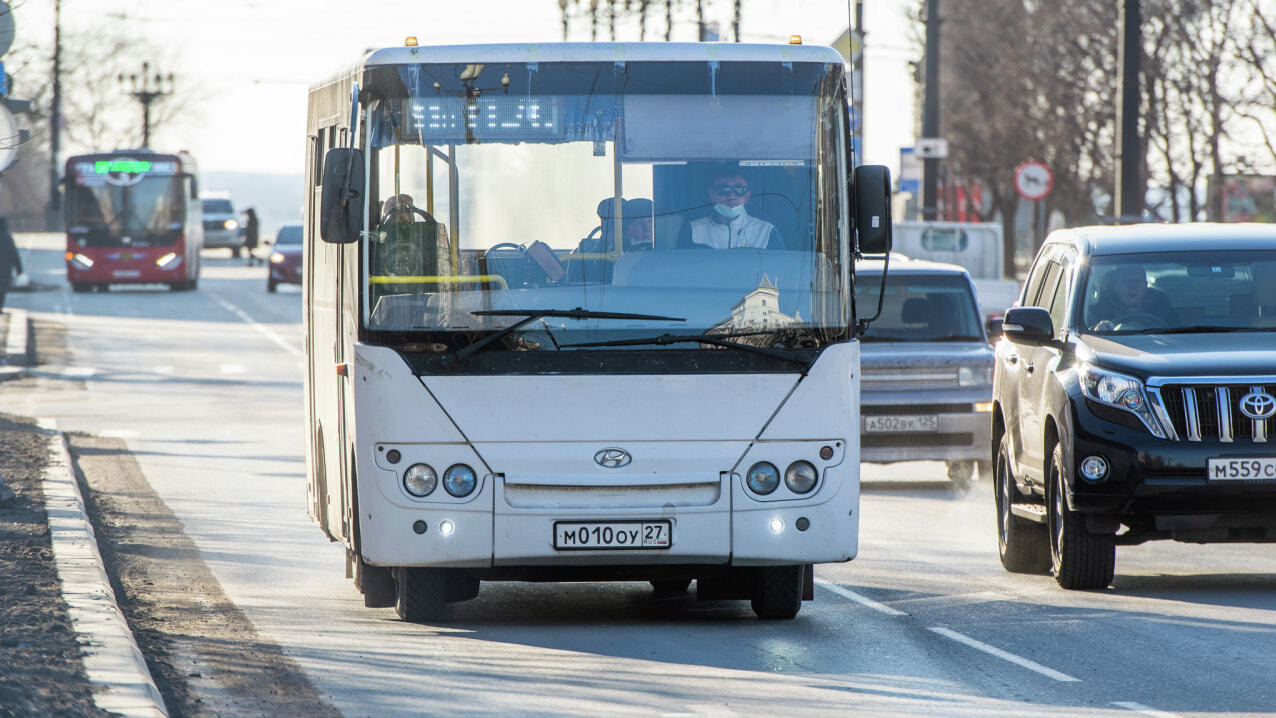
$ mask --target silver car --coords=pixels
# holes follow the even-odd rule
[[[202,200],[205,248],[230,248],[234,257],[240,257],[243,249],[243,238],[239,230],[240,226],[232,199],[226,197],[206,196]]]

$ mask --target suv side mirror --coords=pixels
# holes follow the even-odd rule
[[[1054,337],[1054,328],[1050,314],[1046,309],[1039,307],[1015,307],[1007,310],[1002,322],[1002,335],[1013,342],[1032,345],[1042,345],[1050,342]]]
[[[886,167],[879,165],[862,165],[854,168],[855,210],[854,218],[858,252],[862,254],[888,254],[892,244],[891,194],[890,170]]]
[[[323,241],[331,243],[347,244],[358,241],[363,228],[363,218],[362,214],[365,182],[365,170],[362,150],[355,148],[333,148],[326,153],[324,160],[320,225],[320,234]]]

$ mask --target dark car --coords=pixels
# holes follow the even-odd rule
[[[1060,586],[1077,589],[1106,587],[1114,577],[1115,547],[1164,538],[1186,542],[1276,542],[1276,280],[1276,226],[1189,224],[1080,228],[1052,232],[1038,254],[1016,306],[1006,312],[995,365],[992,447],[1000,558],[1006,569],[1017,572],[1052,572]]]
[[[303,235],[301,223],[284,224],[275,236],[273,249],[269,258],[267,288],[269,292],[276,292],[278,284],[283,283],[300,285],[302,277]]]

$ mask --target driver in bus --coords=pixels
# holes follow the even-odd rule
[[[715,173],[708,191],[713,211],[709,216],[696,219],[684,225],[678,239],[677,248],[714,248],[721,249],[738,247],[772,249],[784,249],[784,244],[773,224],[748,214],[746,206],[751,196],[748,180],[741,171],[735,168],[723,168]]]
[[[1127,318],[1142,317],[1155,319],[1163,326],[1174,325],[1178,320],[1169,296],[1160,290],[1149,287],[1145,271],[1140,265],[1121,265],[1107,274],[1102,280],[1100,297],[1091,311],[1091,321],[1095,330],[1110,330]]]

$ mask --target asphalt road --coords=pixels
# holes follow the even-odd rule
[[[745,602],[697,603],[689,598],[656,599],[647,584],[485,584],[478,599],[458,606],[453,621],[437,626],[400,623],[392,609],[368,609],[344,573],[344,554],[306,518],[299,292],[289,287],[267,294],[264,270],[209,250],[198,291],[182,293],[150,288],[73,295],[63,281],[57,236],[20,235],[30,277],[46,290],[10,296],[34,320],[65,324],[69,358],[63,365],[38,367],[49,388],[15,398],[7,413],[56,418],[63,430],[124,441],[151,487],[180,521],[203,561],[236,607],[301,667],[325,699],[348,717],[439,714],[724,716],[773,714],[1102,715],[1271,714],[1276,701],[1276,547],[1264,545],[1196,546],[1161,542],[1118,549],[1115,586],[1098,592],[1064,592],[1049,576],[1008,575],[997,562],[992,495],[986,479],[964,494],[946,489],[942,464],[926,463],[864,467],[860,557],[847,564],[818,566],[816,596],[794,621],[758,622]]]

